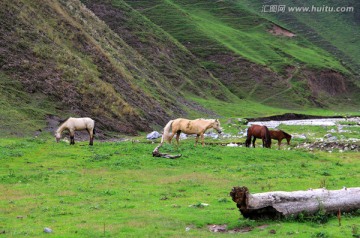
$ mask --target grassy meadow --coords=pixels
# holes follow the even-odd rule
[[[253,229],[245,233],[227,233],[226,236],[267,237],[349,237],[359,235],[360,223],[359,211],[352,214],[343,214],[340,227],[336,217],[332,216],[324,224],[320,215],[312,219],[274,221],[270,220],[256,221],[244,219],[228,194],[234,186],[247,186],[254,193],[280,190],[285,191],[304,190],[326,186],[329,189],[340,189],[344,186],[349,187],[359,186],[360,170],[359,153],[349,151],[341,153],[337,150],[330,153],[316,150],[311,152],[303,149],[294,148],[303,141],[295,138],[290,146],[283,145],[280,151],[276,149],[275,142],[272,149],[262,149],[258,140],[258,148],[231,147],[216,145],[210,145],[194,147],[194,138],[182,140],[179,148],[174,145],[164,145],[162,152],[177,154],[181,153],[183,157],[176,159],[154,158],[151,153],[159,141],[151,144],[142,137],[130,138],[118,142],[96,141],[93,147],[88,146],[88,142],[78,142],[72,147],[65,141],[58,143],[46,132],[37,137],[17,138],[0,138],[0,198],[0,233],[8,237],[138,237],[216,237],[225,235],[210,232],[208,226],[227,224],[229,230],[238,229]],[[295,133],[307,133],[312,127],[287,127],[282,128]],[[319,127],[315,129],[317,137],[324,135],[329,128]],[[235,126],[231,124],[224,124],[225,131],[236,132]],[[206,142],[220,142],[226,139],[213,139],[205,138]],[[43,232],[46,226],[54,231],[50,235]],[[243,142],[243,138],[234,137],[232,140]],[[358,132],[348,136],[358,138]]]

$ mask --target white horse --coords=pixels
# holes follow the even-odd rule
[[[200,119],[190,120],[181,118],[177,118],[179,119],[172,120],[168,122],[164,129],[163,135],[161,141],[161,146],[164,141],[171,143],[172,138],[176,134],[177,145],[179,142],[179,137],[181,132],[188,134],[197,134],[195,145],[196,146],[198,142],[200,136],[202,141],[202,146],[204,146],[204,134],[208,129],[212,128],[216,130],[220,134],[222,131],[219,120],[217,119]]]
[[[82,118],[74,118],[70,117],[58,128],[55,134],[56,140],[58,143],[61,138],[61,135],[64,130],[68,130],[70,134],[70,144],[75,144],[74,136],[75,132],[76,131],[83,130],[87,130],[90,136],[90,141],[89,145],[93,145],[93,140],[95,132],[95,121],[92,119],[88,117]]]

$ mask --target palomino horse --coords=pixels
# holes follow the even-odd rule
[[[287,144],[290,145],[290,141],[292,137],[291,135],[281,130],[269,130],[270,132],[271,139],[279,140],[278,141],[278,147],[280,148],[281,142],[284,138],[285,139],[287,140]]]
[[[92,119],[87,117],[83,118],[74,118],[70,117],[58,128],[55,134],[56,140],[58,143],[61,138],[61,135],[64,130],[68,130],[70,134],[70,145],[75,144],[74,136],[75,132],[76,131],[83,130],[87,130],[90,136],[90,140],[89,145],[93,145],[93,140],[95,132],[95,121]]]
[[[220,123],[218,119],[199,119],[191,120],[180,118],[173,120],[169,121],[164,128],[163,137],[162,135],[161,145],[165,141],[171,143],[172,138],[176,133],[176,141],[179,146],[179,137],[181,132],[188,134],[197,134],[196,138],[195,147],[197,144],[200,136],[202,141],[202,146],[204,146],[204,135],[205,131],[211,128],[215,129],[220,135],[221,131]]]
[[[251,143],[251,139],[253,136],[253,142],[252,140],[253,146],[255,149],[255,142],[256,138],[261,138],[263,143],[263,147],[270,148],[271,148],[271,138],[270,133],[267,127],[266,126],[256,125],[252,125],[247,131],[247,138],[245,143],[247,148],[248,147],[249,147]]]

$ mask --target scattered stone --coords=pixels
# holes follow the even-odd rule
[[[163,135],[159,133],[160,132],[154,131],[150,133],[145,137],[150,140],[159,138]]]
[[[52,233],[53,232],[52,229],[48,228],[44,228],[44,232],[47,233]]]
[[[204,136],[206,137],[210,137],[214,139],[218,139],[219,138],[219,134],[218,134],[214,132],[207,132],[209,133],[205,133]]]
[[[307,139],[307,136],[305,134],[301,134],[295,137],[296,138],[303,139]]]
[[[232,143],[227,144],[228,147],[238,147],[238,144]]]
[[[329,134],[324,135],[324,138],[328,138],[332,137],[332,134],[328,133]]]

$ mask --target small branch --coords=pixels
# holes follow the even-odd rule
[[[179,158],[183,155],[179,154],[177,155],[173,155],[165,153],[160,153],[159,150],[159,148],[163,145],[161,144],[159,145],[154,149],[152,153],[153,157],[161,157],[171,159],[173,159]]]

